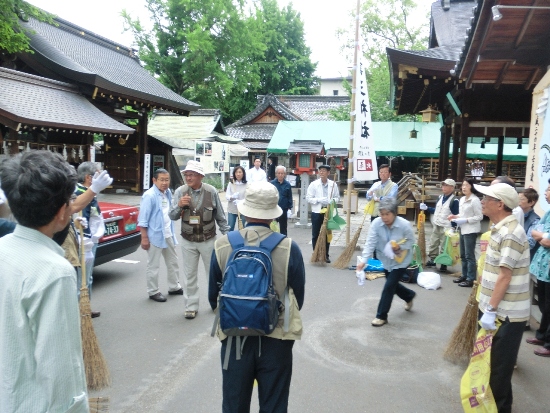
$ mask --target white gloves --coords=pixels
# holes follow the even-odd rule
[[[287,218],[291,218],[292,216],[292,211],[293,210],[289,209],[287,211]]]
[[[329,201],[330,200],[326,197],[322,197],[324,198],[319,198],[319,202],[323,205],[328,205]]]
[[[107,171],[103,170],[101,173],[97,172],[94,174],[90,188],[95,194],[97,194],[107,187],[111,185],[114,179],[110,177]]]
[[[85,217],[81,216],[77,216],[73,218],[77,228],[78,230],[79,228],[78,223],[84,229],[88,228],[88,221]]]
[[[497,314],[496,311],[492,312],[485,310],[484,314],[483,315],[480,320],[482,326],[485,330],[489,331],[496,330],[496,326],[495,322]]]
[[[424,203],[420,203],[419,208],[420,206],[420,209],[424,211],[428,209],[428,206]]]
[[[458,225],[456,226],[460,226],[466,223],[467,223],[467,218],[455,218],[457,219],[452,219],[451,222],[454,222]]]

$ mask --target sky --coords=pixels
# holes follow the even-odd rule
[[[338,40],[336,33],[338,29],[351,27],[354,23],[350,13],[356,9],[356,0],[340,0],[334,3],[319,2],[319,0],[293,0],[292,4],[294,9],[300,13],[304,26],[306,43],[312,51],[311,60],[318,63],[316,75],[323,78],[345,76],[352,63],[348,61],[341,50],[342,41]],[[123,20],[119,12],[125,8],[134,18],[139,17],[143,25],[148,19],[148,13],[146,9],[144,0],[95,0],[91,1],[75,0],[27,0],[28,2],[75,24],[123,45],[131,47],[133,42],[133,37],[129,32],[123,33]],[[427,5],[431,4],[432,0],[418,0],[419,4]],[[278,0],[280,6],[286,6],[291,0]]]

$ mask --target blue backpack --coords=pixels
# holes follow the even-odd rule
[[[279,233],[273,233],[257,246],[245,246],[243,236],[237,231],[233,231],[228,234],[228,239],[233,249],[225,269],[220,293],[219,308],[220,327],[224,334],[231,336],[259,336],[271,334],[278,323],[280,302],[274,290],[273,285],[271,252],[286,237]]]

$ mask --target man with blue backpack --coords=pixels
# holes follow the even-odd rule
[[[268,413],[282,413],[287,412],[290,385],[292,373],[292,350],[294,341],[301,339],[302,327],[300,312],[304,300],[305,270],[301,252],[297,244],[282,234],[274,233],[270,228],[271,221],[281,215],[282,211],[278,205],[279,197],[277,189],[267,182],[254,182],[246,190],[244,202],[238,204],[239,213],[246,217],[247,226],[243,230],[231,232],[217,239],[211,261],[209,284],[209,303],[217,313],[214,329],[222,343],[221,354],[223,385],[223,395],[222,412],[227,413],[248,413],[255,379],[258,384],[258,394],[260,411]]]

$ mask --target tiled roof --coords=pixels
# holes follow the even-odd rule
[[[445,11],[440,1],[439,0],[432,3],[431,12],[432,17],[431,22],[432,26],[430,44],[435,46],[436,42],[439,47],[450,46],[457,48],[459,54],[461,48],[464,43],[464,38],[467,34],[466,31],[471,25],[470,19],[473,15],[473,7],[477,4],[477,0],[470,0],[452,1],[449,8]]]
[[[277,126],[277,124],[254,124],[250,125],[245,125],[237,127],[229,126],[226,127],[226,131],[230,136],[241,139],[244,141],[264,141],[268,142],[270,141]]]
[[[319,140],[296,140],[291,142],[288,148],[288,153],[303,153],[320,154],[323,152],[324,144]]]
[[[336,109],[344,105],[348,105],[351,99],[347,96],[327,96],[309,95],[305,96],[299,95],[277,95],[276,97],[281,103],[285,104],[292,113],[302,120],[307,121],[327,121],[332,120],[326,112],[329,109]]]
[[[302,120],[292,113],[286,105],[281,104],[281,101],[274,95],[269,94],[267,95],[259,95],[257,99],[257,104],[256,108],[240,119],[227,127],[233,127],[242,126],[247,124],[252,121],[257,117],[265,110],[269,107],[271,107],[275,110],[286,120]]]
[[[248,141],[250,142],[243,142],[244,146],[251,150],[266,150],[269,143],[270,142],[261,141],[263,142],[252,141]]]
[[[22,22],[23,27],[29,29],[30,44],[35,53],[27,53],[21,54],[21,58],[38,72],[51,71],[73,82],[78,82],[97,87],[128,98],[151,103],[152,105],[172,110],[191,111],[198,109],[199,105],[186,99],[164,86],[140,65],[139,61],[132,50],[95,34],[60,18],[55,18],[53,25],[30,18],[27,23]]]
[[[66,83],[40,77],[4,68],[0,68],[0,117],[15,123],[21,123],[36,126],[43,126],[65,128],[94,132],[107,133],[133,134],[136,130],[116,121],[99,110],[80,94],[76,86]]]

